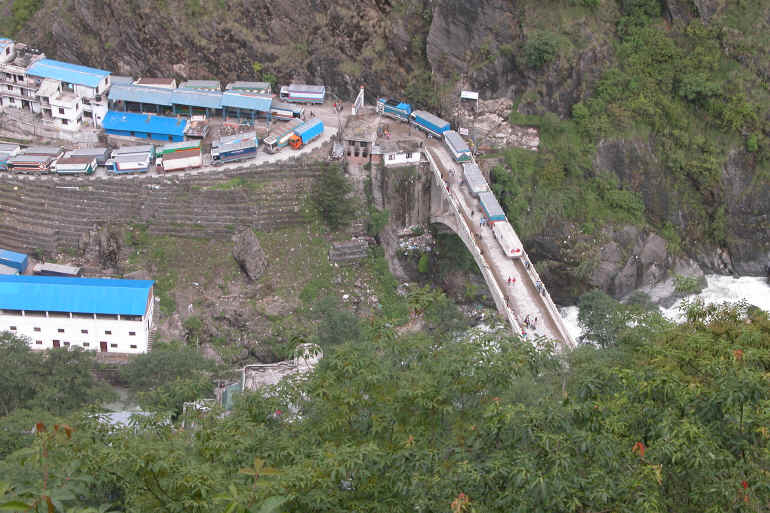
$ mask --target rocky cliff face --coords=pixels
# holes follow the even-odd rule
[[[175,77],[179,79],[217,78],[223,81],[275,78],[279,84],[295,81],[323,82],[338,96],[349,101],[362,83],[372,95],[388,94],[427,106],[450,118],[456,110],[457,92],[461,88],[481,91],[483,98],[505,98],[518,115],[556,114],[562,119],[570,118],[574,104],[591,96],[602,73],[616,62],[617,23],[626,2],[600,0],[594,9],[589,1],[545,5],[534,0],[363,0],[351,4],[332,0],[298,0],[294,2],[173,0],[44,0],[40,9],[17,37],[39,46],[52,57],[109,69],[120,74]],[[725,145],[721,181],[707,213],[722,220],[723,242],[717,244],[683,239],[680,252],[653,259],[655,265],[673,269],[687,254],[706,271],[760,273],[770,257],[770,183],[753,153],[747,152],[742,141],[733,137],[718,144]],[[653,230],[609,225],[595,244],[590,237],[572,236],[569,227],[553,228],[526,241],[549,265],[550,284],[565,283],[563,298],[569,298],[589,286],[599,286],[619,296],[655,276],[649,263],[637,263],[647,247],[661,245]],[[661,161],[654,136],[609,137],[595,145],[594,171],[615,173],[622,187],[637,191],[644,200],[647,218],[654,227],[668,224],[684,232],[701,222],[688,196],[674,186]],[[728,5],[722,0],[664,0],[662,14],[676,31],[692,20],[715,24]],[[719,38],[722,51],[766,81],[770,74],[766,47],[746,52],[746,34],[724,27]],[[595,272],[573,272],[584,256],[596,264]],[[760,4],[756,31],[768,26],[770,15]],[[542,52],[542,63],[532,62]],[[531,45],[541,39],[546,46]]]

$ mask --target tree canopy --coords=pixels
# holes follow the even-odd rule
[[[47,439],[48,489],[57,488],[64,511],[115,503],[118,511],[145,512],[371,511],[582,512],[611,511],[690,512],[763,511],[770,505],[768,425],[770,421],[770,321],[767,314],[743,304],[712,306],[688,304],[685,323],[676,326],[657,318],[636,318],[636,325],[604,347],[585,345],[568,354],[557,354],[549,344],[530,345],[503,334],[473,331],[461,337],[417,334],[375,338],[375,330],[362,330],[359,339],[326,347],[325,357],[312,375],[261,392],[242,395],[229,416],[205,415],[195,430],[178,430],[174,425],[149,419],[129,428],[108,427],[88,415],[73,419],[71,436],[37,434],[37,448]],[[0,475],[13,477],[4,499],[31,502],[44,472],[21,450],[2,461]]]

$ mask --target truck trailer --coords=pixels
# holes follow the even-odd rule
[[[427,133],[431,136],[442,137],[443,133],[451,128],[449,122],[446,121],[428,112],[419,110],[411,113],[410,120],[413,125]]]
[[[323,123],[320,118],[314,118],[295,129],[294,134],[289,137],[289,144],[296,150],[308,144],[323,133],[324,127]]]
[[[443,133],[445,145],[447,146],[455,161],[459,163],[468,162],[471,160],[471,152],[468,145],[458,133],[452,130],[448,130]]]
[[[304,112],[304,107],[287,103],[279,102],[272,102],[270,111],[273,119],[285,120],[298,119],[302,119]]]
[[[198,168],[202,166],[202,154],[199,148],[172,152],[168,153],[157,159],[157,167],[164,172],[178,171],[193,168]]]
[[[68,174],[93,174],[97,166],[97,156],[76,156],[74,157],[65,157],[57,160],[55,167],[56,173],[61,175]]]
[[[281,101],[300,103],[323,103],[325,100],[325,86],[321,85],[291,84],[291,85],[281,87],[279,97]]]
[[[378,113],[404,122],[409,122],[409,117],[412,111],[410,104],[384,98],[378,99],[376,108]]]
[[[96,162],[98,166],[104,166],[110,155],[109,149],[105,147],[99,147],[95,148],[82,148],[73,150],[67,153],[65,157],[90,157],[92,156],[96,158]]]
[[[160,146],[156,151],[156,157],[163,157],[172,153],[191,150],[196,150],[200,152],[201,148],[201,140],[196,140],[194,141],[181,141]]]
[[[294,134],[294,130],[303,124],[300,120],[295,119],[290,121],[285,125],[276,126],[272,134],[265,138],[263,141],[265,149],[268,153],[276,153],[288,144],[290,137]]]
[[[20,154],[7,160],[6,165],[9,171],[19,173],[35,173],[33,174],[50,173],[54,160],[52,157],[45,155],[30,155]]]
[[[231,136],[223,137],[213,142],[212,147],[212,158],[215,164],[236,161],[254,157],[257,151],[258,143],[257,133],[253,131]]]
[[[463,163],[463,174],[465,183],[473,196],[476,197],[483,192],[489,192],[489,186],[481,170],[475,162]]]
[[[492,223],[499,221],[506,221],[506,216],[495,196],[492,192],[482,192],[478,195],[485,217]]]

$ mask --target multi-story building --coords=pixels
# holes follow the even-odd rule
[[[0,276],[0,331],[5,331],[26,338],[33,350],[77,347],[95,351],[139,354],[148,352],[154,306],[153,281],[41,276]]]
[[[42,115],[51,119],[63,129],[78,130],[84,123],[99,127],[108,109],[107,92],[110,86],[110,75],[108,71],[57,61],[45,58],[35,62],[26,70],[28,78],[38,81],[39,87],[36,93]]]
[[[26,45],[6,38],[0,38],[0,109],[7,108],[15,108],[40,113],[40,104],[36,97],[36,93],[41,83],[28,77],[26,70],[30,65],[39,60],[44,59],[45,55],[31,49]]]

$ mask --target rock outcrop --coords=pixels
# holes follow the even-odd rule
[[[234,258],[238,263],[243,271],[251,280],[256,281],[262,276],[267,267],[267,260],[258,240],[252,229],[246,228],[240,231],[233,236],[234,247],[232,252]]]

